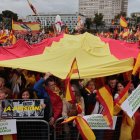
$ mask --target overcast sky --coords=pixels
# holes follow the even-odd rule
[[[78,12],[78,0],[30,0],[30,1],[34,6],[36,9],[38,13],[56,13],[74,13]],[[18,14],[19,17],[25,17],[27,15],[32,14],[32,12],[28,5],[27,0],[0,0],[0,12],[4,10],[10,10]],[[140,0],[127,0],[129,1],[128,10],[128,15],[132,12],[140,12]]]

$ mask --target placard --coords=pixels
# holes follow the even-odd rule
[[[17,134],[16,121],[16,119],[12,119],[8,120],[0,120],[0,135],[6,135],[13,134]]]
[[[115,130],[116,123],[117,119],[117,116],[114,116],[113,119],[113,128],[110,128],[107,124],[105,120],[106,119],[104,119],[102,114],[95,114],[91,115],[88,115],[83,117],[87,122],[91,128],[91,129],[98,130],[104,129],[105,130],[109,129],[114,130]]]
[[[130,118],[131,118],[140,106],[140,84],[131,94],[122,104],[121,106],[122,110],[126,112]]]
[[[3,100],[1,103],[2,112],[1,113],[1,118],[43,118],[44,116],[44,110],[41,106],[41,104],[44,104],[44,100],[42,99],[37,99],[33,100]]]

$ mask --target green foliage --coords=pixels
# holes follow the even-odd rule
[[[92,19],[90,18],[86,18],[85,23],[86,28],[89,29],[90,29],[90,28],[92,24]]]
[[[11,29],[12,18],[15,22],[16,21],[18,20],[18,15],[15,13],[11,11],[7,10],[3,11],[2,12],[0,15],[0,22],[2,22],[2,26],[4,26],[0,28]]]
[[[96,25],[96,29],[99,25],[100,26],[104,25],[103,16],[103,14],[99,13],[100,14],[96,13],[94,18],[94,22]]]
[[[12,20],[16,21],[18,20],[18,18],[17,14],[11,11],[7,10],[3,11],[2,10],[2,14],[4,18],[14,19]]]

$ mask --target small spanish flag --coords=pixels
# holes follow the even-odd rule
[[[136,73],[139,72],[140,66],[140,53],[139,53],[135,64],[133,69],[132,74],[134,75],[138,74]]]
[[[14,44],[16,43],[16,38],[12,30],[11,31],[9,35],[9,39],[13,45]]]
[[[121,107],[121,104],[125,101],[128,96],[128,91],[130,87],[131,82],[130,81],[127,85],[119,95],[117,98],[117,99],[114,100],[114,115],[117,115],[121,110],[120,105]]]
[[[100,88],[97,93],[99,102],[101,103],[104,108],[103,113],[102,113],[104,117],[104,118],[109,126],[112,128],[113,126],[113,108],[114,110],[113,103],[113,98],[111,94],[110,90],[108,86],[103,86],[105,87]]]
[[[94,134],[87,122],[81,117],[79,116],[72,116],[74,117],[70,117],[63,122],[62,123],[62,124],[67,123],[71,121],[75,120],[76,124],[77,127],[83,139],[84,140],[95,140],[96,139]]]
[[[129,25],[128,24],[126,20],[122,15],[120,18],[120,26],[121,26],[125,28]]]
[[[37,11],[33,5],[28,1],[30,0],[27,0],[30,7],[35,15],[37,15]]]
[[[73,94],[71,88],[70,82],[72,74],[77,73],[79,73],[78,67],[77,63],[76,58],[72,61],[74,62],[72,63],[70,71],[67,76],[65,81],[66,91],[66,101],[68,101],[72,103],[75,101],[74,95]]]

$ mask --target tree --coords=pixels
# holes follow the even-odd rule
[[[96,13],[94,18],[94,22],[96,25],[96,30],[98,26],[100,26],[104,25],[103,16],[103,14],[101,13],[97,14],[99,13]]]
[[[0,19],[2,23],[3,28],[2,26],[2,28],[9,29],[11,29],[12,18],[15,22],[16,20],[17,22],[18,18],[17,14],[11,11],[7,10],[3,11],[2,12],[0,15]]]
[[[7,10],[3,11],[2,10],[2,14],[4,18],[14,19],[12,20],[16,21],[18,20],[18,18],[17,14],[11,11]]]
[[[92,24],[92,19],[90,18],[86,18],[85,23],[86,28],[90,30],[90,28]]]

